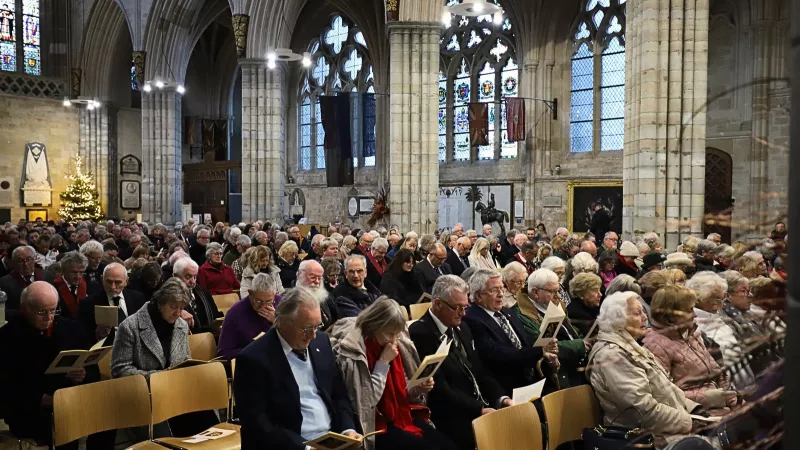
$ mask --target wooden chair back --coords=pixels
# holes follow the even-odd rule
[[[108,352],[105,356],[98,361],[98,367],[100,374],[102,380],[109,380],[112,378],[111,373],[111,353],[113,352]]]
[[[561,444],[582,439],[583,428],[590,428],[600,424],[601,416],[599,404],[590,385],[583,385],[553,392],[542,398],[543,407],[548,433],[548,449],[554,450]]]
[[[152,409],[152,423],[159,423],[182,414],[199,411],[223,409],[228,409],[228,380],[224,366],[217,362],[184,368],[155,372],[150,377],[150,386]]]
[[[478,450],[512,449],[517,450],[542,450],[542,438],[541,423],[536,409],[533,403],[527,402],[495,411],[473,420],[472,425]]]
[[[411,304],[410,307],[411,316],[411,320],[417,320],[421,318],[430,308],[433,304],[430,302],[424,302],[426,303]]]
[[[239,301],[239,294],[235,292],[229,294],[213,295],[212,297],[217,307],[223,314],[227,312],[235,303]]]
[[[56,447],[95,433],[124,428],[150,425],[150,395],[147,382],[142,375],[137,375],[60,389],[56,391],[53,397],[54,443]]]
[[[212,333],[207,332],[205,333],[193,334],[188,336],[188,342],[190,350],[190,354],[192,359],[207,361],[214,359],[217,355],[217,347],[215,339]]]

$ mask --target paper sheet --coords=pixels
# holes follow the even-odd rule
[[[190,443],[197,443],[202,442],[208,440],[216,440],[235,433],[235,430],[230,430],[212,427],[196,435],[191,437],[183,442]]]
[[[451,345],[453,341],[445,337],[442,341],[439,347],[435,353],[436,354],[445,354],[445,355],[449,354],[449,350]]]
[[[105,306],[95,305],[95,321],[97,325],[107,326],[112,327],[117,327],[119,324],[118,319],[118,315],[119,307],[115,306]]]
[[[533,345],[535,347],[542,347],[547,345],[556,337],[561,326],[566,316],[560,306],[555,306],[553,303],[549,303],[547,310],[539,328],[540,333],[536,341]]]
[[[513,390],[512,398],[515,404],[520,404],[529,402],[540,398],[545,384],[545,379],[540,380],[540,381],[528,386],[517,388]]]

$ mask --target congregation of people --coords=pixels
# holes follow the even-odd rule
[[[513,405],[513,390],[545,379],[544,395],[574,386],[590,385],[600,406],[604,423],[646,430],[656,436],[659,449],[686,435],[703,434],[709,423],[696,417],[731,417],[752,400],[758,381],[783,363],[780,342],[786,329],[782,313],[787,281],[786,226],[778,223],[770,236],[755,242],[724,242],[719,234],[685,237],[676,249],[666,249],[655,232],[624,241],[613,231],[598,229],[580,236],[560,227],[551,236],[543,225],[497,235],[488,223],[478,232],[458,224],[431,235],[390,227],[361,230],[333,226],[303,234],[297,225],[179,223],[172,227],[124,221],[58,223],[37,221],[5,225],[0,232],[0,289],[5,295],[6,324],[0,328],[0,353],[8,370],[0,371],[0,415],[14,436],[48,444],[53,437],[50,415],[55,390],[101,380],[97,365],[55,376],[44,373],[61,350],[90,349],[100,341],[111,348],[110,377],[145,376],[174,367],[191,358],[189,334],[213,333],[221,360],[236,361],[233,392],[243,448],[307,449],[304,443],[332,431],[357,439],[380,430],[362,442],[365,450],[475,450],[472,420]],[[220,421],[213,410],[176,417],[156,430],[163,435],[190,436]],[[433,377],[409,390],[406,383],[427,356],[435,354],[443,341],[451,342],[449,354]],[[560,307],[566,316],[549,345],[534,347],[549,305]],[[118,306],[118,327],[97,324],[95,306]],[[85,444],[88,450],[114,448],[114,431],[92,434]],[[214,298],[231,294],[241,299],[222,312]],[[412,304],[428,303],[429,310],[412,321]]]

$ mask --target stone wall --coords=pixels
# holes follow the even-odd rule
[[[141,110],[125,108],[119,110],[117,114],[118,140],[118,147],[116,164],[119,182],[123,181],[132,180],[141,181],[141,175],[122,174],[119,169],[120,167],[120,160],[127,155],[132,155],[142,160],[142,135]],[[141,210],[122,210],[118,200],[113,209],[119,217],[130,218],[135,218],[137,213],[141,213]],[[120,183],[118,182],[115,188],[120,190]]]
[[[12,204],[0,204],[0,208],[10,208],[12,223],[26,217],[26,209],[47,209],[48,219],[57,220],[57,209],[60,205],[59,194],[65,189],[67,182],[66,177],[74,164],[70,159],[79,153],[79,111],[74,108],[64,108],[60,101],[0,95],[0,136],[3,136],[3,146],[0,152],[0,179],[10,179],[12,186]],[[21,193],[25,147],[28,142],[41,142],[46,146],[49,169],[53,192],[50,207],[22,207]]]

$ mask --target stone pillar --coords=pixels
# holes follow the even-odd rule
[[[753,91],[752,103],[753,107],[752,124],[752,142],[750,162],[750,203],[741,206],[749,210],[747,228],[754,239],[767,234],[772,228],[771,220],[774,215],[772,211],[768,212],[763,209],[767,206],[767,163],[769,156],[770,83],[770,77],[772,60],[770,47],[772,30],[774,23],[769,20],[758,20],[752,23],[753,63]]]
[[[674,248],[685,234],[701,234],[704,209],[708,37],[709,0],[638,0],[627,4],[626,52],[626,122],[623,164],[624,195],[623,206],[623,231],[625,238],[655,230],[663,237],[665,248]]]
[[[171,90],[154,90],[150,93],[142,93],[142,208],[143,220],[149,224],[162,223],[170,226],[181,219],[182,190],[181,104],[181,95]]]
[[[253,222],[259,219],[277,221],[282,217],[282,206],[285,181],[285,139],[286,105],[284,84],[286,77],[285,68],[279,67],[273,70],[267,70],[265,61],[253,60],[239,60],[242,72],[242,217],[244,222]]]
[[[79,119],[79,152],[84,162],[83,167],[92,175],[99,193],[102,207],[104,212],[109,215],[115,215],[117,205],[117,152],[116,129],[116,113],[105,104],[103,107],[91,110],[81,108]]]
[[[438,189],[439,173],[438,150],[438,89],[440,24],[434,23],[398,23],[389,23],[390,57],[390,112],[389,205],[391,209],[391,222],[400,226],[403,231],[414,230],[419,233],[432,233],[438,228]]]

